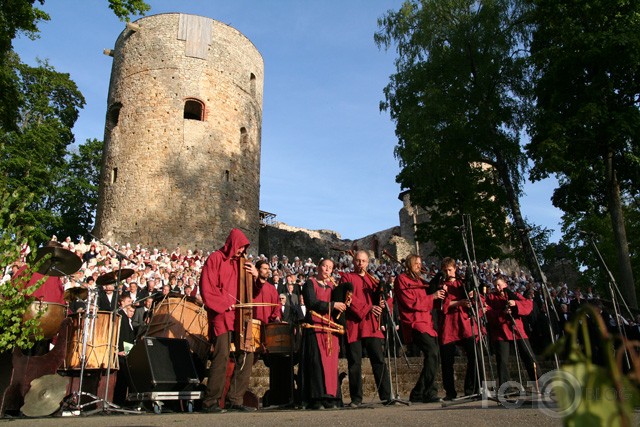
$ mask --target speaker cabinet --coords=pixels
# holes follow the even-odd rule
[[[130,393],[140,393],[162,391],[192,391],[200,383],[194,364],[187,340],[155,337],[144,337],[132,348],[127,357],[127,365],[129,377]]]

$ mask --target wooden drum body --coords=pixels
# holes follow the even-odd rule
[[[151,317],[146,335],[152,337],[175,338],[186,339],[192,352],[196,354],[203,362],[207,361],[211,345],[209,341],[209,328],[206,310],[202,304],[194,298],[186,296],[167,296],[156,304]]]
[[[264,325],[264,339],[266,350],[268,354],[289,354],[293,352],[294,348],[293,343],[294,343],[292,325],[287,323],[272,323]]]
[[[70,316],[72,320],[69,326],[66,357],[64,363],[64,369],[73,370],[82,368],[82,361],[83,335],[85,322],[89,321],[87,342],[86,349],[86,362],[85,369],[107,369],[109,362],[109,357],[111,357],[111,369],[118,369],[118,359],[117,355],[120,319],[120,315],[116,315],[115,327],[111,320],[112,313],[108,311],[98,311],[94,319],[87,318],[84,313],[76,313]],[[110,346],[109,341],[110,335],[112,337]]]
[[[37,301],[32,302],[23,315],[23,322],[33,319],[36,319],[40,312],[42,313],[41,317],[37,319],[41,327],[45,339],[52,339],[58,332],[62,323],[66,316],[67,310],[66,306],[58,303]]]

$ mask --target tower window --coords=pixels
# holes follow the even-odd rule
[[[122,104],[118,102],[111,105],[108,110],[107,115],[107,129],[111,130],[118,125],[120,112]]]
[[[113,168],[111,174],[111,184],[114,184],[116,182],[118,173],[118,168],[116,167],[117,168]]]
[[[255,97],[256,93],[256,77],[252,72],[250,75],[250,94]]]
[[[204,112],[205,110],[204,105],[201,101],[194,99],[186,99],[184,107],[184,119],[193,120],[204,121]]]
[[[248,141],[248,135],[247,131],[245,127],[241,127],[240,130],[240,143],[242,144],[246,144]]]

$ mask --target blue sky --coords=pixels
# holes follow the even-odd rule
[[[401,189],[394,179],[400,168],[392,153],[395,143],[394,126],[387,113],[379,111],[379,103],[383,98],[382,91],[393,71],[394,51],[380,51],[373,41],[378,18],[390,9],[397,9],[402,2],[398,0],[318,0],[314,1],[288,0],[269,1],[249,0],[222,1],[218,0],[152,0],[150,14],[178,12],[202,15],[231,25],[250,39],[263,56],[265,67],[263,112],[260,209],[277,214],[276,220],[298,227],[335,230],[344,238],[355,239],[398,224],[401,204],[397,197]],[[124,25],[109,11],[106,0],[47,0],[42,8],[51,15],[51,21],[40,24],[41,36],[35,42],[23,37],[14,41],[14,47],[25,63],[34,64],[36,58],[46,59],[60,72],[68,72],[85,97],[87,102],[74,129],[77,142],[82,143],[88,138],[103,139],[107,95],[112,59],[102,54],[103,49],[112,48]],[[559,220],[561,213],[550,203],[553,181],[526,185],[521,209],[529,221],[556,230],[551,240],[556,241],[560,238]]]

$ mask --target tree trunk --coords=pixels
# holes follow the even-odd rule
[[[606,169],[607,191],[607,196],[609,208],[609,212],[612,226],[618,264],[620,278],[619,283],[619,289],[622,296],[627,304],[630,308],[638,308],[635,285],[633,275],[629,251],[619,186],[615,169],[613,163],[613,154],[610,150],[605,161]]]
[[[513,219],[520,241],[526,264],[537,282],[542,283],[542,272],[541,267],[538,263],[530,241],[529,231],[523,218],[519,201],[519,198],[508,171],[508,167],[500,155],[497,155],[495,167],[502,184],[506,192],[509,205]]]

